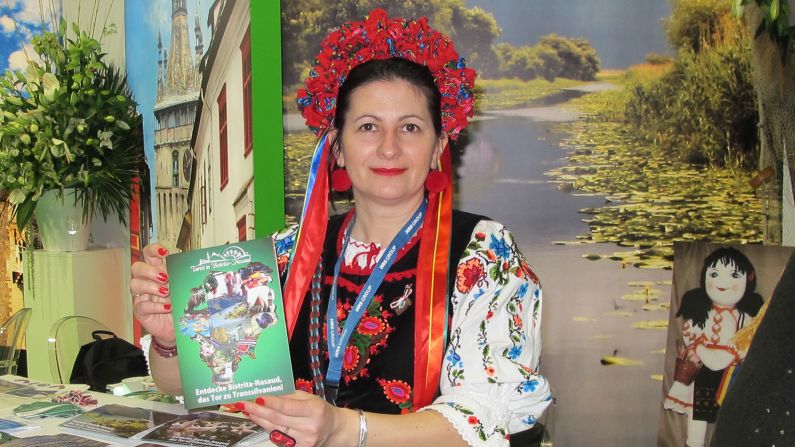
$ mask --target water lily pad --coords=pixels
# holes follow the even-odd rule
[[[626,301],[641,302],[645,302],[656,301],[660,299],[656,296],[640,292],[633,293],[622,295],[621,299]]]
[[[602,340],[611,339],[615,337],[615,334],[597,334],[592,336],[588,337],[589,340]]]
[[[641,321],[633,323],[631,327],[638,329],[667,329],[668,325],[668,319],[664,320],[659,320]]]
[[[582,255],[585,259],[592,260],[592,261],[599,260],[603,257],[602,256],[598,254],[585,254],[583,255]]]
[[[596,319],[591,317],[581,316],[574,316],[573,319],[574,321],[579,322],[595,322],[598,320]]]
[[[642,310],[647,311],[656,311],[667,310],[669,307],[669,305],[665,303],[658,303],[654,304],[646,304],[642,306]]]
[[[617,356],[604,356],[600,361],[601,364],[607,366],[613,365],[624,366],[638,366],[643,365],[643,362],[623,357]]]
[[[609,316],[630,317],[634,316],[634,312],[624,311],[615,310],[613,311],[604,312],[604,315]]]
[[[649,377],[653,380],[661,382],[663,381],[663,375],[661,374],[653,374]]]

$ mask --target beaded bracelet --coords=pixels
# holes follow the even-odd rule
[[[177,349],[177,345],[171,347],[165,346],[158,342],[156,338],[152,336],[151,340],[151,344],[152,350],[162,357],[165,358],[172,358],[178,356]]]
[[[359,438],[358,447],[366,447],[368,430],[366,417],[364,412],[360,408],[359,413],[359,423],[360,421],[359,430]]]

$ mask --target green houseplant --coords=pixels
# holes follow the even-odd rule
[[[62,19],[56,31],[44,31],[31,40],[36,56],[31,56],[26,71],[6,71],[0,80],[0,189],[8,198],[18,227],[22,230],[28,225],[41,198],[53,190],[61,201],[73,199],[75,207],[82,208],[83,221],[88,222],[92,213],[97,212],[105,219],[114,212],[122,224],[132,196],[134,178],[142,177],[146,171],[140,118],[124,75],[117,69],[105,62],[99,41],[73,25],[73,36],[67,36],[67,25]]]

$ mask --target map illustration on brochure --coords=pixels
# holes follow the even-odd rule
[[[262,238],[170,255],[167,260],[171,291],[172,314],[174,321],[180,371],[186,408],[190,409],[254,399],[265,394],[284,394],[294,391],[294,386],[281,291],[275,254],[271,238]]]

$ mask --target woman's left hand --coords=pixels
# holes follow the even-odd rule
[[[302,391],[297,391],[293,394],[278,396],[266,396],[257,398],[255,402],[246,402],[238,408],[247,413],[251,420],[269,431],[278,430],[295,439],[298,446],[355,445],[358,441],[358,414],[353,410],[335,407],[319,397]]]

